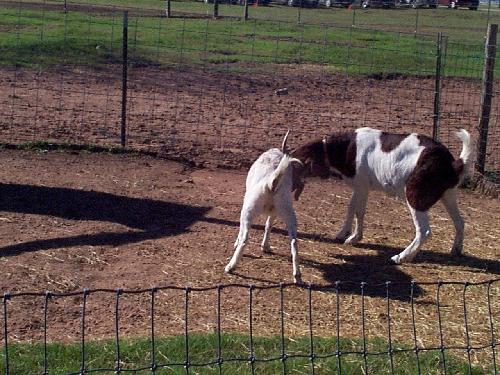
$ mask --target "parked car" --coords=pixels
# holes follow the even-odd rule
[[[245,4],[245,0],[218,0],[219,3],[222,4],[243,5]],[[259,5],[269,5],[270,1],[271,0],[246,0],[248,1],[248,5],[253,5],[256,3]],[[204,0],[205,3],[212,3],[215,1],[213,0]]]
[[[321,5],[325,7],[348,7],[353,4],[355,0],[319,0],[319,5]]]
[[[265,6],[269,5],[270,1],[271,0],[247,0],[249,6],[250,5],[256,5],[254,4],[261,5],[265,5]],[[243,5],[245,4],[245,0],[239,0],[239,4]]]
[[[395,0],[362,0],[361,5],[361,7],[365,9],[370,7],[377,8],[393,8],[397,5]]]
[[[422,8],[426,7],[431,8],[437,8],[438,4],[438,0],[401,0],[399,4],[397,5],[404,6],[409,6],[413,8]]]
[[[287,5],[293,7],[303,7],[314,8],[318,6],[319,0],[282,0],[282,5]]]
[[[218,3],[221,4],[230,4],[234,5],[238,4],[238,0],[218,0]],[[207,4],[210,3],[214,3],[214,0],[205,0],[203,1]]]
[[[237,4],[237,0],[218,0],[219,4]],[[205,4],[214,3],[214,0],[203,0]]]
[[[442,5],[446,6],[449,8],[455,9],[462,8],[468,8],[472,10],[477,10],[479,5],[479,0],[439,0],[439,4]]]

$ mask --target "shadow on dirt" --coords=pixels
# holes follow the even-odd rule
[[[415,263],[431,263],[448,266],[459,266],[476,269],[479,273],[488,273],[500,275],[500,262],[497,260],[484,259],[475,257],[467,254],[457,257],[452,257],[451,255],[430,251],[423,251],[420,253],[422,257],[417,259]]]
[[[453,256],[449,253],[445,253],[429,250],[420,250],[414,262],[416,264],[420,264],[424,263],[429,264],[436,264],[450,266],[458,266],[462,267],[473,268],[482,273],[490,273],[500,275],[500,262],[496,260],[478,258],[474,256],[466,254],[459,256]],[[404,250],[403,248],[397,248],[383,245],[366,243],[356,244],[355,247],[365,249],[374,250],[382,254],[387,254],[388,258]]]
[[[398,253],[403,249],[388,246],[363,244],[359,247],[364,247],[384,254],[353,256],[344,256],[332,255],[341,262],[331,263],[322,263],[310,258],[301,256],[299,252],[301,266],[320,270],[327,285],[321,284],[313,285],[314,289],[330,290],[339,281],[339,292],[347,294],[364,294],[365,296],[387,298],[388,289],[390,299],[405,301],[410,301],[412,294],[412,278],[393,264],[389,263],[389,257]],[[325,243],[337,244],[340,242],[333,238],[312,233],[298,232],[298,238]],[[275,284],[278,280],[271,280],[242,274],[237,271],[232,274],[250,281]],[[238,227],[239,223],[234,221],[215,218],[203,218],[202,221],[223,225]],[[413,287],[413,297],[421,296],[424,292],[416,283]],[[284,258],[291,262],[290,254],[271,253],[267,256],[272,256]],[[272,232],[280,235],[287,236],[287,230],[273,227]],[[252,228],[263,232],[265,226],[252,224]],[[291,263],[290,264],[290,274],[291,278]],[[388,286],[386,281],[391,281]],[[243,255],[247,257],[253,255]]]
[[[300,257],[300,263],[303,268],[314,268],[322,272],[323,278],[328,285],[327,287],[319,286],[313,286],[317,289],[326,289],[331,290],[332,286],[338,285],[338,291],[342,294],[354,294],[363,295],[369,297],[388,298],[392,300],[399,300],[405,302],[411,301],[412,296],[416,298],[425,294],[423,290],[416,282],[412,288],[412,278],[396,266],[389,263],[386,257],[378,255],[366,255],[354,256],[334,255],[333,257],[341,262],[331,263],[327,263],[319,262],[313,259],[304,257]],[[289,259],[289,255],[276,254],[272,255]]]
[[[298,232],[297,234],[299,239],[306,239],[326,243],[339,244],[339,241],[333,238],[312,233]],[[208,217],[203,219],[204,222],[215,224],[235,227],[239,227],[240,223],[236,221],[216,218]],[[281,235],[286,236],[288,235],[287,231],[284,229],[273,227],[272,229],[272,233]],[[252,224],[251,228],[254,230],[258,230],[262,232],[261,235],[263,235],[264,225],[256,224]],[[237,232],[236,230],[235,235],[236,239]],[[253,233],[252,237],[256,235]]]
[[[98,221],[109,222],[123,225],[131,229],[125,232],[103,232],[99,233],[32,241],[0,248],[0,256],[10,256],[25,252],[57,248],[87,245],[95,246],[102,245],[110,245],[115,246],[168,236],[177,235],[187,230],[195,222],[201,220],[210,209],[209,207],[198,207],[148,199],[134,198],[93,191],[87,191],[63,188],[13,184],[0,184],[0,211],[51,216],[70,220],[87,221]]]
[[[316,268],[322,271],[325,277],[326,284],[311,284],[312,289],[332,294],[332,299],[337,293],[337,288],[339,294],[348,294],[363,295],[367,297],[389,298],[391,300],[398,300],[404,302],[410,302],[412,298],[417,298],[425,294],[424,290],[415,282],[412,286],[411,278],[403,272],[394,269],[386,273],[385,279],[381,274],[373,275],[373,270],[365,264],[343,264],[341,265],[321,263],[302,258],[301,263],[302,267]],[[245,280],[253,282],[258,282],[266,284],[276,284],[276,280],[268,280],[264,278],[245,275],[237,271],[232,274]],[[307,284],[297,286],[299,287],[308,288]],[[279,257],[286,257],[282,255],[274,254]]]
[[[358,248],[376,251],[378,254],[354,255],[332,255],[337,261],[333,263],[323,263],[307,257],[300,256],[300,263],[302,267],[314,268],[320,271],[327,285],[312,285],[316,289],[331,289],[338,281],[339,293],[363,295],[373,297],[386,298],[408,302],[425,294],[422,288],[416,283],[412,284],[412,278],[402,270],[389,262],[390,257],[401,252],[403,248],[377,244],[363,243],[355,245]],[[500,274],[500,262],[467,255],[456,257],[434,251],[421,250],[415,264],[425,263],[474,268],[479,272],[485,272]],[[317,235],[313,233],[304,233],[298,232],[298,238],[327,243],[338,244],[339,242],[333,238]],[[276,281],[242,274],[237,271],[232,274],[246,280],[264,283],[276,283]],[[239,226],[238,222],[209,218],[205,218],[201,220],[232,226]],[[270,253],[270,256],[285,258],[291,262],[291,256],[287,254]],[[273,232],[284,236],[288,235],[285,229],[273,228]],[[264,230],[263,225],[253,225],[253,229]],[[243,255],[247,257],[252,255]]]

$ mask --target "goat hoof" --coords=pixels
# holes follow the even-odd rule
[[[299,285],[302,284],[303,284],[303,282],[301,276],[302,275],[296,275],[298,276],[294,276],[294,283]]]
[[[345,243],[350,236],[350,235],[349,231],[348,233],[340,233],[335,236],[334,241],[337,243]]]
[[[268,254],[272,253],[271,248],[268,244],[267,246],[263,246],[261,247],[263,252],[264,253]]]
[[[349,236],[344,242],[344,244],[349,245],[354,245],[358,243],[361,239],[361,237],[353,236]]]
[[[235,267],[231,267],[230,265],[227,265],[224,270],[226,272],[224,273],[231,274],[234,268]]]

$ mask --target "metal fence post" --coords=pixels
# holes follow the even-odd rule
[[[244,0],[244,20],[248,20],[249,15],[248,10],[248,0]],[[256,1],[258,0],[254,0]]]
[[[124,11],[123,16],[123,25],[122,48],[122,92],[121,115],[121,146],[125,148],[126,142],[126,116],[127,94],[127,88],[128,66],[128,11]]]
[[[436,64],[435,83],[434,102],[433,125],[433,132],[432,137],[435,141],[439,140],[439,136],[440,112],[440,104],[441,84],[442,62],[443,40],[443,35],[439,31],[437,39]]]
[[[485,60],[483,74],[481,96],[481,112],[479,122],[478,131],[479,135],[477,147],[477,155],[476,168],[479,173],[484,173],[485,169],[487,142],[491,109],[493,87],[494,71],[496,52],[498,25],[494,24],[489,24],[485,46]]]
[[[171,17],[171,1],[169,0],[165,0],[166,6],[165,13],[166,11],[166,17],[169,18]]]
[[[297,22],[300,23],[301,23],[301,13],[303,6],[303,0],[299,0],[298,9],[298,18]]]
[[[219,4],[218,0],[214,0],[213,11],[213,18],[217,18],[219,14],[218,9],[219,11]]]
[[[416,10],[415,25],[415,29],[414,33],[417,34],[418,34],[419,15],[419,9],[417,6]]]

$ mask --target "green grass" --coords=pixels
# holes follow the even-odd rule
[[[285,351],[288,357],[284,362],[280,361],[282,350],[280,337],[255,337],[253,343],[255,360],[254,364],[256,373],[269,374],[281,373],[284,365],[288,373],[311,373],[310,345],[309,338],[303,337],[292,339],[285,339]],[[249,362],[250,345],[248,336],[237,334],[223,334],[221,338],[221,366],[224,373],[231,374],[247,374],[251,372],[251,366]],[[194,372],[206,374],[218,373],[217,357],[218,337],[214,334],[190,334],[189,339],[189,360]],[[9,345],[9,364],[11,373],[20,374],[31,374],[42,373],[44,368],[44,348],[42,344],[16,344]],[[48,374],[77,373],[81,370],[82,358],[81,344],[49,343],[47,349]],[[165,367],[163,371],[170,373],[185,373],[184,364],[186,360],[185,340],[183,336],[156,339],[154,352],[156,365]],[[150,339],[129,339],[120,342],[120,364],[122,369],[150,368],[153,361]],[[116,365],[117,351],[114,341],[86,342],[85,349],[85,370],[98,369],[114,369]],[[314,360],[315,374],[338,374],[339,362],[336,356],[337,342],[335,338],[314,338],[314,352],[316,356]],[[363,347],[362,340],[341,339],[340,344],[341,354],[340,367],[344,374],[362,374],[365,364],[362,354],[348,354],[348,352],[361,352]],[[371,374],[389,374],[391,369],[387,342],[378,339],[366,343],[369,352],[383,354],[367,356],[366,364]],[[414,351],[398,352],[403,346],[393,345],[395,352],[393,356],[394,374],[417,374],[417,361]],[[442,358],[438,350],[432,352],[424,351],[419,353],[420,372],[428,375],[441,373],[442,365]],[[451,374],[468,373],[468,363],[446,353],[445,358],[447,371]],[[5,372],[5,356],[0,357],[0,372]],[[471,374],[482,374],[483,370],[473,366]]]
[[[245,22],[239,19],[225,18],[214,20],[207,18],[169,19],[158,17],[135,16],[131,14],[129,21],[129,55],[132,65],[212,64],[225,69],[239,69],[243,63],[248,70],[248,62],[259,63],[259,68],[271,63],[286,64],[308,64],[328,66],[331,70],[360,74],[395,73],[413,75],[433,75],[435,70],[436,35],[430,36],[384,30],[373,30],[357,27],[274,21],[253,20]],[[79,65],[97,67],[121,62],[122,26],[121,13],[108,14],[33,10],[3,7],[0,11],[0,66],[21,66],[38,69],[63,65]],[[451,33],[460,30],[462,35],[470,36],[471,40],[461,41],[450,36],[447,40],[447,55],[444,62],[445,75],[480,78],[483,61],[484,25],[467,23],[463,20],[448,28]],[[380,28],[397,28],[388,25],[391,20],[404,28],[411,24],[409,10],[357,10],[357,20],[377,16]],[[321,20],[320,14],[350,12],[343,9],[303,9],[303,15],[315,15]],[[285,17],[288,12],[298,10],[285,7],[259,7],[254,11],[271,12],[279,8]],[[190,2],[175,2],[173,7],[179,6],[208,7],[204,3]],[[448,9],[421,10],[422,14],[444,14]],[[228,8],[240,11],[242,7],[221,5],[221,12]],[[455,20],[461,20],[461,14],[466,10],[453,13]],[[486,12],[469,11],[469,16],[482,15]],[[152,7],[151,1],[140,3]],[[120,5],[132,5],[125,1]]]
[[[434,34],[442,32],[454,39],[469,42],[477,42],[483,39],[487,23],[500,23],[500,14],[496,5],[492,4],[490,12],[487,5],[480,5],[480,11],[471,11],[467,9],[452,10],[442,7],[435,9],[413,9],[409,8],[383,9],[368,9],[364,10],[358,8],[354,11],[343,8],[300,9],[300,18],[302,22],[349,26],[353,25],[378,29],[403,32],[414,32]],[[75,3],[104,6],[109,7],[146,9],[162,11],[165,7],[164,0],[70,0],[68,4]],[[249,7],[249,13],[251,18],[297,22],[299,9],[276,5],[269,6]],[[213,5],[204,3],[203,1],[187,0],[180,1],[172,0],[172,11],[202,14],[211,14]],[[243,13],[243,6],[220,4],[219,9],[221,15],[241,17]],[[43,3],[62,5],[63,0],[24,0],[28,2]]]

